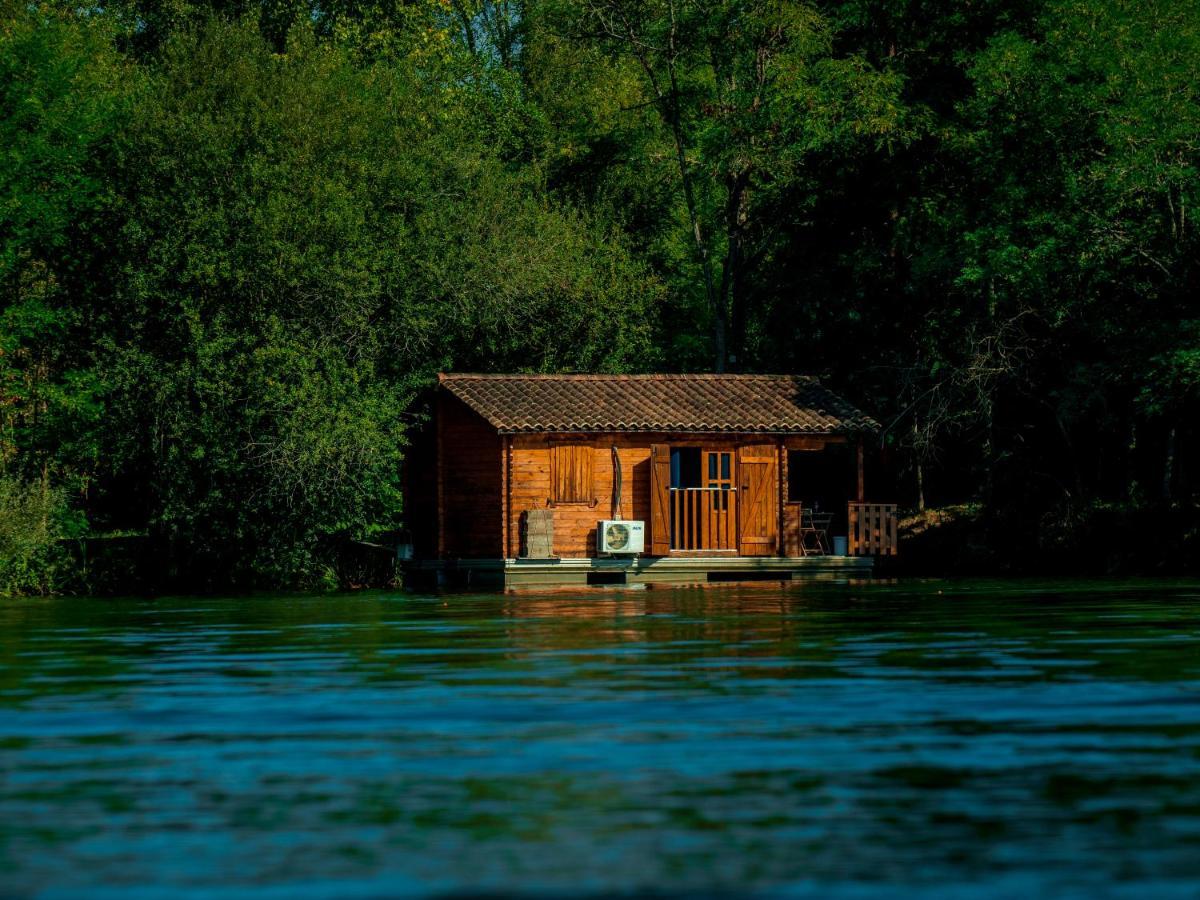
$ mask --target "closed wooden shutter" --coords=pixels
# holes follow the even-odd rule
[[[770,555],[777,552],[778,536],[778,477],[776,448],[771,445],[749,445],[739,448],[739,472],[741,496],[739,502],[739,553],[744,556]]]
[[[595,502],[594,481],[594,449],[592,444],[573,442],[552,444],[551,466],[552,501],[556,503],[591,503]]]
[[[670,459],[670,446],[663,444],[656,444],[651,446],[650,546],[650,554],[656,556],[667,556],[671,550],[670,523],[669,490],[671,482]]]

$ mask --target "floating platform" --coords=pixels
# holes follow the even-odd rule
[[[690,555],[686,556],[541,559],[474,559],[414,561],[405,565],[406,584],[416,587],[453,587],[491,589],[542,588],[597,585],[674,585],[716,582],[756,581],[787,581],[813,578],[825,580],[868,577],[873,573],[874,559],[868,556],[742,557],[723,555]]]

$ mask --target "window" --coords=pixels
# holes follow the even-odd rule
[[[552,501],[556,503],[593,503],[595,499],[593,480],[593,448],[591,444],[579,443],[561,443],[552,445],[551,452],[551,475]]]
[[[713,508],[719,510],[729,510],[729,492],[733,489],[732,478],[732,451],[710,451],[705,454],[707,458],[708,478],[707,487],[716,492],[713,496]]]

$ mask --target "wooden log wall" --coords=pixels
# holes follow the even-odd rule
[[[553,500],[551,449],[555,443],[580,440],[579,435],[512,435],[511,440],[508,528],[508,545],[514,554],[520,545],[520,522],[522,513],[531,509],[553,509],[553,551],[555,556],[584,558],[596,556],[595,529],[598,521],[615,517],[612,506],[613,482],[612,445],[617,444],[623,475],[621,513],[623,518],[650,521],[649,459],[651,440],[635,436],[611,435],[590,439],[593,443],[592,495],[589,501],[556,504]]]
[[[650,444],[734,451],[746,444],[770,443],[779,476],[772,515],[778,516],[778,543],[770,551],[798,557],[799,506],[787,501],[788,449],[818,450],[845,439],[837,436],[764,439],[758,436],[704,437],[690,434],[556,435],[499,435],[492,426],[452,395],[439,391],[434,424],[414,441],[405,465],[406,519],[413,532],[419,556],[469,559],[515,557],[521,551],[521,516],[529,509],[551,509],[554,529],[553,555],[570,559],[596,556],[596,523],[614,517],[612,448],[615,444],[622,464],[623,480],[620,514],[625,518],[650,522]],[[592,495],[586,502],[554,503],[552,448],[556,443],[577,443],[582,440],[592,444]],[[740,486],[740,474],[734,473],[735,483]]]
[[[783,507],[783,555],[789,557],[802,557],[804,553],[800,543],[801,531],[801,515],[802,503],[793,501],[786,501]]]
[[[553,555],[565,558],[585,558],[596,556],[596,525],[598,521],[615,517],[612,502],[613,472],[611,448],[616,444],[623,471],[621,513],[624,518],[645,521],[650,529],[650,445],[655,444],[735,451],[743,443],[762,443],[762,438],[751,436],[710,438],[687,434],[645,434],[597,435],[591,438],[594,454],[592,498],[589,502],[553,503],[551,454],[554,443],[579,441],[580,435],[511,435],[507,490],[507,549],[514,556],[520,546],[520,525],[522,513],[530,509],[553,509],[554,528]],[[783,460],[787,446],[816,450],[823,446],[829,438],[788,438],[779,447],[779,457]],[[797,528],[783,528],[783,535],[799,532]],[[786,489],[781,483],[777,497],[786,497]],[[782,519],[787,511],[771,510]],[[649,554],[651,536],[647,533],[647,550]]]
[[[438,551],[437,517],[438,513],[436,472],[437,465],[435,424],[431,421],[410,433],[410,443],[403,462],[404,522],[412,537],[415,555],[422,559],[436,558]]]
[[[489,424],[454,397],[441,391],[438,406],[438,444],[441,456],[437,477],[439,504],[438,528],[441,556],[461,559],[500,558],[504,552],[502,515],[505,497],[503,458],[504,441]]]

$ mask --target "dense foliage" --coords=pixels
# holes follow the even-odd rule
[[[366,539],[404,524],[398,479],[420,392],[437,370],[796,370],[820,375],[880,417],[894,484],[874,482],[907,505],[974,503],[1008,531],[1059,536],[1097,509],[1194,504],[1200,353],[1195,214],[1200,191],[1200,7],[1183,0],[906,0],[418,0],[410,4],[113,0],[94,6],[0,1],[0,591],[70,587],[61,541],[85,533],[146,535],[165,570],[187,585],[322,583],[337,539]]]

